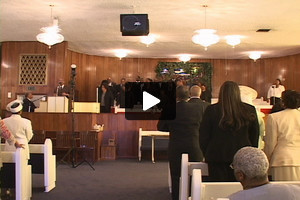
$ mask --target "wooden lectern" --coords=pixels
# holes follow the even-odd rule
[[[66,97],[62,96],[48,96],[48,112],[55,112],[68,113],[68,99]]]

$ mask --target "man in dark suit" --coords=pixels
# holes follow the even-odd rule
[[[116,93],[116,100],[118,106],[119,104],[120,108],[125,108],[125,89],[126,79],[124,78],[122,78],[120,84],[116,85],[115,89]]]
[[[189,156],[189,161],[203,161],[203,156],[199,142],[199,133],[200,125],[202,118],[202,108],[200,104],[194,103],[188,103],[187,101],[189,97],[189,92],[187,86],[180,86],[176,88],[176,97],[178,102],[176,104],[176,118],[173,120],[160,120],[158,124],[158,130],[163,131],[170,131],[169,149],[168,149],[170,168],[172,183],[172,200],[179,200],[179,183],[181,164],[181,155],[186,152]]]
[[[190,88],[190,100],[187,102],[191,103],[195,103],[200,105],[202,114],[203,116],[205,109],[211,104],[207,102],[206,102],[201,99],[200,98],[201,92],[201,88],[199,86],[195,85]]]
[[[67,96],[65,97],[69,98],[70,92],[70,88],[68,86],[64,85],[64,81],[63,79],[59,79],[58,85],[55,90],[54,93],[58,96]]]
[[[23,112],[34,112],[34,111],[36,107],[35,105],[31,100],[33,97],[32,93],[27,93],[26,92],[25,97],[23,100]]]

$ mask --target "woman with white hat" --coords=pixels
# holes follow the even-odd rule
[[[13,114],[9,117],[4,119],[3,120],[8,129],[13,135],[17,141],[21,144],[23,144],[26,151],[29,159],[29,148],[28,143],[31,139],[33,136],[31,121],[27,119],[21,117],[22,107],[23,109],[22,102],[18,100],[16,100],[11,102],[7,105],[6,109],[12,113]],[[5,150],[8,151],[15,151],[16,149],[14,145],[10,145],[7,141],[5,145]]]

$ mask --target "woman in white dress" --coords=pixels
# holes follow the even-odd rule
[[[271,114],[268,116],[266,124],[265,146],[264,150],[270,162],[270,167],[273,180],[278,181],[300,181],[300,114],[300,110],[298,109],[300,106],[300,93],[296,91],[288,90],[283,92],[282,99],[285,109],[285,110]]]
[[[21,102],[17,100],[15,100],[7,105],[6,109],[12,113],[13,114],[9,117],[4,119],[3,120],[8,129],[13,135],[17,141],[21,144],[23,144],[27,154],[29,160],[29,148],[28,143],[31,139],[33,136],[31,121],[20,116],[23,107]],[[8,151],[16,151],[16,149],[14,145],[10,145],[7,141],[5,144],[5,150]]]

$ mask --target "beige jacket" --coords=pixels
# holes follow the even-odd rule
[[[296,109],[285,109],[285,110],[275,113],[269,115],[267,119],[266,128],[265,142],[265,146],[264,150],[270,162],[270,167],[287,166],[300,166],[300,111]]]
[[[31,139],[33,137],[33,133],[32,128],[31,121],[27,119],[23,118],[18,114],[14,114],[9,117],[4,119],[3,120],[5,124],[9,130],[20,144],[23,144],[29,159],[29,150],[28,143]],[[5,149],[7,151],[14,151],[17,149],[13,146],[15,145],[10,145],[7,143],[6,142]]]

